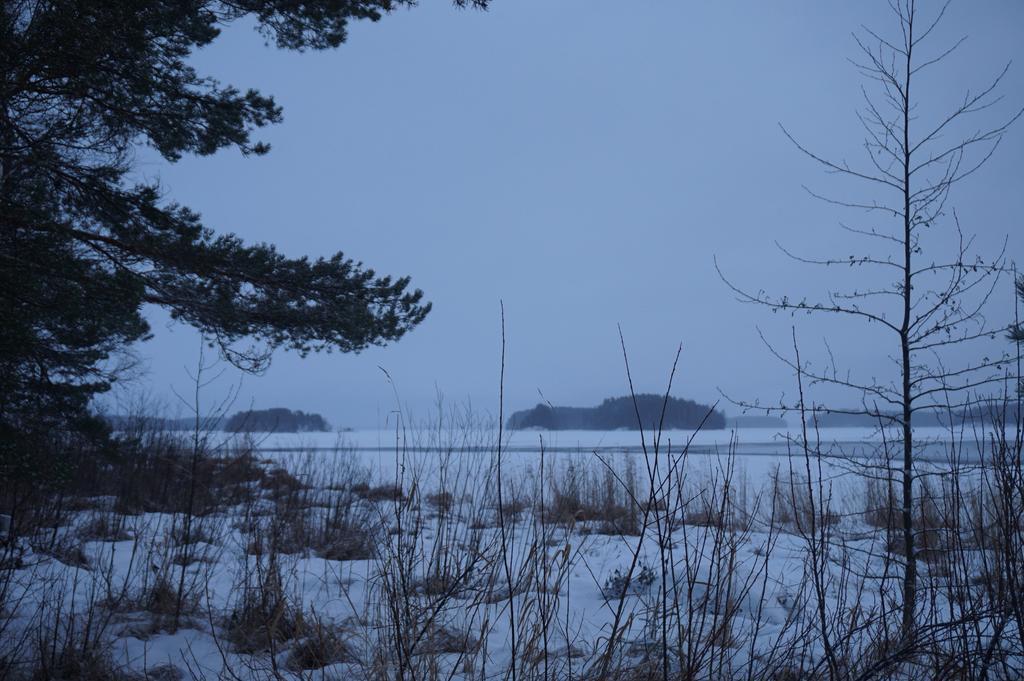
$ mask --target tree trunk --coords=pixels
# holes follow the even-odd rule
[[[911,149],[909,132],[911,99],[910,94],[913,42],[913,12],[907,17],[906,66],[903,94],[903,195],[904,211],[903,321],[900,331],[902,375],[902,428],[903,434],[902,511],[905,569],[903,588],[902,633],[904,638],[910,637],[914,624],[914,616],[916,603],[917,577],[913,513],[913,435],[911,423],[912,415],[912,360],[910,348],[910,332],[912,305],[912,235],[913,225],[911,213]]]

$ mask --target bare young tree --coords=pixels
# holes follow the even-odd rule
[[[971,344],[1002,335],[1007,327],[990,324],[984,316],[986,304],[1007,269],[1003,251],[988,259],[978,256],[949,202],[951,190],[986,164],[1010,126],[1024,113],[1021,109],[984,124],[1002,98],[998,91],[1009,65],[978,91],[969,91],[944,111],[920,107],[920,76],[943,63],[963,45],[965,37],[937,48],[930,45],[950,3],[926,17],[914,0],[889,0],[896,29],[886,34],[866,27],[854,36],[860,55],[852,62],[868,83],[858,117],[864,131],[865,159],[859,164],[830,159],[807,148],[783,127],[783,133],[804,154],[830,173],[849,179],[856,193],[847,198],[808,190],[815,198],[858,214],[859,223],[841,223],[841,228],[870,244],[871,251],[843,257],[807,258],[780,246],[783,253],[796,262],[827,268],[860,268],[866,272],[853,291],[830,277],[829,289],[819,299],[795,298],[745,289],[719,273],[741,302],[767,306],[773,310],[850,317],[881,328],[888,339],[884,349],[893,367],[861,378],[839,368],[831,358],[820,370],[768,348],[812,384],[853,391],[859,404],[852,406],[805,405],[812,417],[836,412],[866,416],[895,435],[899,464],[891,472],[901,484],[901,550],[903,563],[901,625],[903,639],[913,638],[918,592],[914,510],[917,444],[911,424],[926,412],[961,413],[974,394],[999,380],[1007,354],[968,350]],[[773,408],[798,409],[799,405],[783,403]]]

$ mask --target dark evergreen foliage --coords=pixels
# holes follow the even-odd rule
[[[305,413],[300,410],[295,411],[285,408],[273,408],[261,410],[250,410],[237,412],[228,419],[223,429],[229,432],[284,432],[288,433],[305,432],[325,432],[330,430],[329,424],[320,414],[312,413]]]
[[[281,120],[281,109],[269,95],[225,85],[196,72],[187,61],[193,51],[214,41],[227,24],[250,17],[267,40],[291,50],[332,48],[344,42],[350,20],[377,20],[394,8],[414,4],[411,0],[103,0],[0,0],[0,425],[23,438],[58,427],[92,433],[87,407],[92,396],[108,388],[117,373],[112,356],[149,333],[140,309],[146,303],[158,304],[205,334],[235,364],[252,371],[264,366],[273,348],[351,352],[397,340],[422,321],[431,308],[407,279],[382,276],[339,253],[323,259],[287,258],[269,244],[247,245],[234,235],[214,233],[193,211],[165,199],[156,185],[135,180],[133,149],[146,143],[172,162],[187,154],[207,155],[231,146],[247,154],[264,154],[269,148],[251,136],[256,129]],[[486,0],[456,0],[456,5],[486,6]],[[254,339],[253,349],[237,350],[241,339]]]
[[[601,430],[636,429],[639,423],[646,429],[654,429],[661,425],[668,429],[695,429],[703,425],[703,429],[723,429],[725,425],[725,416],[712,407],[689,400],[652,394],[639,394],[634,397],[629,396],[605,399],[599,406],[591,408],[569,407],[554,407],[540,403],[532,409],[513,413],[508,420],[508,428],[513,429],[535,428],[551,430]]]

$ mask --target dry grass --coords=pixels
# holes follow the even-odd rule
[[[555,468],[549,479],[550,502],[543,509],[545,522],[564,526],[571,525],[586,533],[635,536],[640,534],[641,511],[636,502],[640,496],[638,489],[634,465],[631,460],[620,459],[618,469],[613,469],[610,464],[597,467],[578,461],[574,461],[561,468]]]
[[[225,637],[237,651],[251,653],[266,650],[274,650],[281,644],[303,636],[308,628],[305,615],[286,595],[280,568],[274,557],[270,556],[265,567],[258,567],[241,587],[235,603],[223,626]]]
[[[371,502],[393,501],[401,501],[405,498],[404,493],[401,488],[394,484],[388,484],[372,485],[368,482],[361,482],[351,486],[351,491],[361,498]]]
[[[288,652],[285,663],[286,668],[295,672],[320,669],[338,663],[351,663],[358,662],[359,658],[345,631],[340,628],[327,626],[317,622],[310,631],[292,645]]]

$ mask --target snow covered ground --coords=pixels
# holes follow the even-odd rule
[[[643,454],[639,432],[517,432],[505,435],[500,461],[494,432],[440,427],[434,431],[256,435],[251,442],[262,471],[218,488],[222,496],[201,507],[124,508],[117,495],[79,500],[56,527],[40,527],[3,556],[0,657],[11,670],[47,651],[54,668],[76,656],[144,678],[505,678],[514,666],[519,677],[565,678],[651,668],[705,679],[822,670],[841,656],[848,665],[878,654],[898,616],[901,569],[888,522],[877,519],[893,508],[884,482],[866,480],[881,460],[883,436],[865,429],[823,430],[819,450],[833,458],[808,458],[775,430],[667,432]],[[922,555],[922,623],[965,607],[955,599],[975,583],[985,551],[935,540]],[[949,490],[951,466],[938,455],[978,447],[939,429],[919,429],[935,495]],[[963,467],[964,480],[977,479],[971,465]]]

